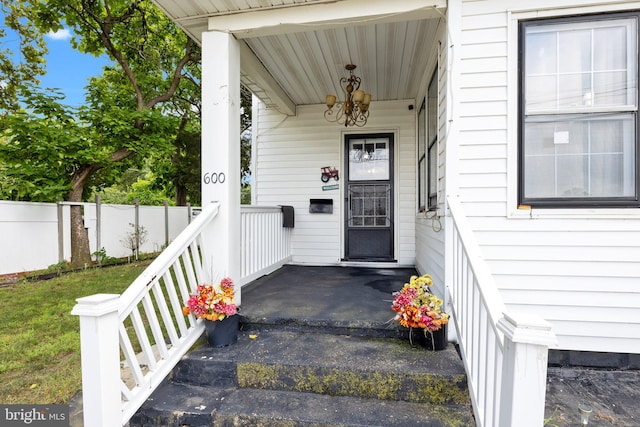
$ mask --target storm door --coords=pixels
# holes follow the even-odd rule
[[[345,217],[345,260],[394,260],[393,195],[393,134],[376,134],[374,135],[347,135],[345,141],[346,158]]]

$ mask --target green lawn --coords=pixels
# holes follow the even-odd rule
[[[81,389],[81,377],[79,331],[79,318],[70,314],[77,298],[98,293],[122,293],[151,261],[142,261],[138,263],[66,274],[48,281],[22,282],[0,289],[0,402],[4,404],[18,403],[23,404],[64,404]]]

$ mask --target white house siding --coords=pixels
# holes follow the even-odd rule
[[[518,211],[516,204],[517,164],[517,19],[541,16],[556,16],[613,10],[640,9],[640,2],[547,0],[491,1],[462,1],[462,31],[457,52],[461,55],[461,85],[453,90],[454,102],[460,113],[458,142],[459,164],[458,189],[447,189],[454,194],[459,194],[509,310],[535,313],[550,321],[558,338],[560,349],[592,351],[640,353],[640,209]]]
[[[414,104],[413,100],[405,101],[372,102],[369,121],[365,127],[345,130],[344,126],[327,122],[322,115],[326,107],[318,105],[298,107],[297,116],[289,117],[275,111],[259,107],[259,129],[254,140],[256,153],[253,174],[256,194],[255,203],[259,205],[292,205],[295,209],[295,227],[292,234],[293,263],[328,265],[339,263],[343,255],[343,201],[344,133],[364,133],[395,132],[395,252],[398,265],[415,265],[415,215],[416,209],[415,170],[415,109],[410,111],[409,106]],[[333,214],[309,214],[309,199],[328,198],[333,200]],[[321,170],[323,166],[337,167],[342,177],[338,183],[332,179],[326,184],[320,182]],[[323,191],[322,186],[339,183],[340,190]]]
[[[442,20],[434,43],[428,66],[425,72],[425,81],[429,81],[437,66],[438,72],[438,165],[438,209],[434,212],[420,212],[416,217],[416,267],[420,274],[430,274],[433,278],[435,286],[434,290],[440,297],[444,297],[445,232],[444,228],[445,224],[444,216],[446,143],[447,135],[447,78],[448,64],[446,34],[445,24]],[[421,100],[426,94],[426,86],[425,91],[421,96]]]

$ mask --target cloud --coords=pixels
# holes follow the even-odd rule
[[[71,38],[71,33],[69,29],[67,28],[63,28],[65,29],[58,30],[55,32],[49,31],[46,36],[54,40],[67,40]]]

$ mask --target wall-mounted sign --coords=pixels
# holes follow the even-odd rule
[[[329,178],[334,178],[337,182],[339,179],[339,173],[337,168],[332,168],[328,166],[326,167],[322,167],[321,170],[321,178],[322,182],[326,183],[331,179]]]
[[[339,188],[339,184],[334,184],[332,185],[326,185],[322,187],[322,190],[325,191],[334,190],[338,190]]]

